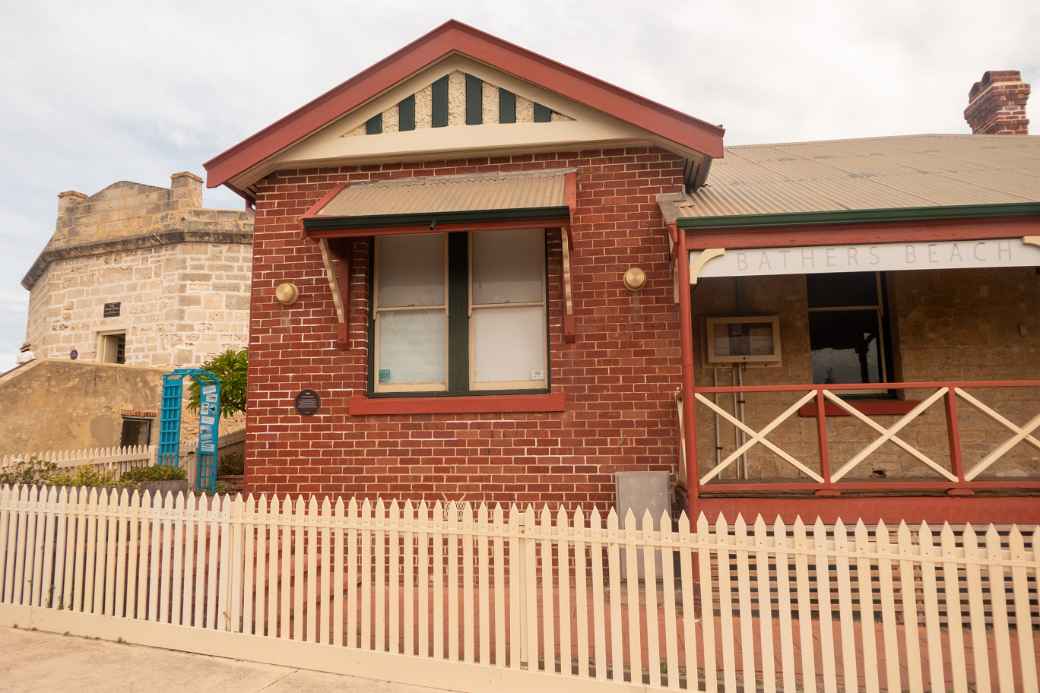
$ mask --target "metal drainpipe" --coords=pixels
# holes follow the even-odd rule
[[[697,465],[697,456],[695,422],[694,377],[694,353],[692,327],[692,289],[689,272],[689,256],[685,231],[672,224],[677,240],[676,260],[678,264],[680,327],[680,341],[683,391],[684,391],[683,408],[685,421],[687,473],[687,512],[692,524],[696,520],[699,485],[699,473]]]

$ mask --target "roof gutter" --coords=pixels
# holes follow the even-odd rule
[[[319,231],[368,228],[372,229],[407,226],[435,228],[440,224],[455,224],[475,222],[505,221],[557,220],[569,216],[569,206],[564,205],[545,207],[447,212],[431,212],[354,216],[312,216],[303,218],[304,231]]]
[[[1040,216],[1040,203],[1036,202],[1019,203],[963,205],[936,207],[917,207],[769,214],[759,214],[706,217],[679,217],[676,221],[679,228],[687,229],[756,228],[818,225],[937,221],[959,219],[982,219],[1000,217]]]

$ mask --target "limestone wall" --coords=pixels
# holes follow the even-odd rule
[[[893,272],[888,274],[895,380],[902,381],[1010,379],[1040,379],[1040,279],[1033,268],[1015,269]],[[780,366],[745,367],[744,384],[802,384],[811,382],[806,285],[804,275],[738,279],[703,279],[694,292],[695,345],[698,353],[696,379],[698,386],[712,385],[716,372],[705,364],[705,316],[779,314],[783,357]],[[966,467],[970,468],[1012,433],[964,402],[959,402],[959,418]],[[901,433],[901,437],[940,464],[948,465],[948,435],[941,401]],[[906,453],[887,443],[848,478],[939,478]],[[816,418],[796,415],[769,435],[769,439],[810,467],[819,470]],[[866,425],[850,417],[830,417],[827,428],[832,469],[837,469],[878,435]],[[971,393],[1019,425],[1040,413],[1040,389],[1003,390],[977,389]],[[758,430],[797,399],[798,393],[750,394],[745,397],[745,421]],[[1040,476],[1040,450],[1021,443],[990,471],[992,477]],[[748,453],[748,479],[806,478],[758,444]],[[705,469],[714,464],[716,420],[704,406],[698,406],[698,455]],[[736,448],[733,425],[718,421],[720,455],[723,459]],[[727,366],[716,371],[720,386],[732,383],[733,370]],[[719,394],[719,404],[728,411],[734,411],[733,397]],[[906,399],[921,400],[932,390],[907,391]],[[893,425],[899,416],[874,417],[883,426]],[[722,478],[736,479],[734,466]]]
[[[241,347],[247,344],[251,257],[249,244],[183,243],[99,255],[71,258],[52,263],[31,291],[27,337],[37,358],[68,358],[71,349],[77,349],[80,360],[95,361],[98,351],[100,333],[126,331],[126,360],[127,364],[165,367],[198,365],[208,357],[230,347]],[[119,317],[103,318],[104,303],[121,302]]]

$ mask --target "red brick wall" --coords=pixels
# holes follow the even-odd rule
[[[673,393],[680,381],[678,314],[673,298],[667,239],[655,195],[682,189],[682,161],[668,153],[646,147],[405,164],[401,163],[277,172],[258,184],[255,227],[248,397],[246,487],[251,491],[490,501],[539,501],[610,505],[614,498],[613,471],[673,469],[678,439]],[[350,350],[335,349],[335,311],[316,244],[302,237],[299,216],[334,183],[398,177],[561,168],[577,168],[578,191],[572,262],[577,339],[569,345],[562,338],[561,262],[559,232],[548,233],[550,366],[552,389],[567,393],[566,412],[526,414],[354,416],[347,414],[348,399],[365,392],[367,374],[368,240],[353,241]],[[293,397],[302,388],[313,388],[323,397],[320,413],[302,418],[293,409]],[[630,266],[641,266],[648,274],[647,286],[635,296],[622,287],[622,273]],[[288,308],[275,303],[273,289],[279,281],[294,281],[301,290],[299,301]]]

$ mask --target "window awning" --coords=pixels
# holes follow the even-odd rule
[[[304,233],[318,243],[337,315],[337,345],[348,349],[351,280],[349,263],[334,257],[329,246],[329,238],[359,238],[386,235],[529,228],[534,229],[561,228],[562,260],[561,282],[564,303],[563,324],[565,341],[574,342],[576,332],[571,284],[571,258],[572,254],[571,221],[577,198],[576,173],[572,168],[525,172],[421,177],[354,184],[342,183],[332,188],[302,216]]]
[[[421,177],[356,184],[342,184],[332,189],[303,216],[304,231],[311,237],[355,237],[429,231],[478,230],[482,228],[569,227],[575,196],[575,172],[567,168],[548,171]]]

